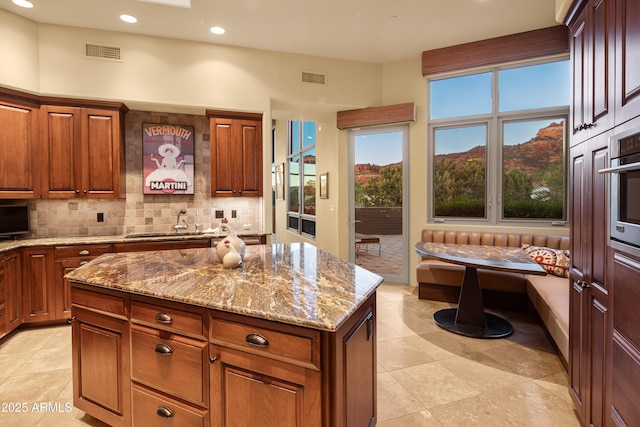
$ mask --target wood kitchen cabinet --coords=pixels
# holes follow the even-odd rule
[[[27,323],[55,320],[55,293],[53,269],[54,269],[54,255],[53,248],[45,247],[40,248],[29,248],[23,250],[22,291],[22,322]]]
[[[610,335],[611,313],[611,288],[607,277],[608,249],[608,217],[609,205],[603,201],[608,200],[609,176],[597,171],[609,166],[610,160],[607,135],[603,134],[571,148],[571,231],[570,305],[569,362],[570,393],[584,425],[603,426],[607,411],[605,407],[608,345]]]
[[[211,194],[215,197],[262,197],[262,114],[233,112],[214,110],[207,110],[206,114],[210,119],[210,130],[211,140],[210,144],[211,162]]]
[[[616,105],[615,120],[616,124],[620,124],[640,115],[640,60],[640,30],[638,24],[640,20],[640,3],[635,0],[615,0],[615,39],[616,43],[615,60],[615,98]]]
[[[0,87],[0,126],[2,130],[0,134],[0,199],[17,199],[36,198],[40,196],[40,170],[41,166],[40,157],[39,130],[39,112],[37,100],[22,96],[17,92],[6,89]]]
[[[5,323],[5,333],[9,333],[19,326],[22,322],[22,303],[21,280],[21,255],[20,251],[12,251],[1,254],[2,260],[0,268],[2,270],[4,293],[4,313],[3,317],[0,321]]]
[[[613,250],[613,276],[615,291],[613,297],[613,336],[610,357],[611,381],[608,396],[609,407],[607,409],[608,425],[629,426],[636,425],[640,419],[640,407],[638,407],[638,384],[640,384],[640,330],[638,326],[638,315],[637,311],[640,306],[640,288],[637,281],[640,276],[640,249],[627,247],[622,250]]]
[[[375,293],[370,296],[334,333],[140,295],[72,283],[72,349],[74,372],[74,406],[111,425],[154,425],[260,427],[314,426],[333,427],[369,426],[376,424],[376,368]]]
[[[71,291],[72,305],[72,349],[73,371],[73,402],[76,407],[88,413],[111,426],[131,426],[130,331],[127,315],[128,296],[114,292],[104,291],[99,294],[75,286]]]
[[[615,32],[615,0],[589,0],[571,27],[570,32],[570,42],[572,73],[572,112],[571,116],[572,144],[578,143],[607,130],[613,126],[614,118]]]
[[[321,397],[320,332],[285,326],[275,327],[267,322],[247,322],[239,317],[216,313],[210,323],[211,346],[210,353],[213,362],[211,366],[211,426],[246,427],[255,425],[285,427],[322,426]]]
[[[42,193],[44,198],[75,198],[79,197],[100,198],[120,198],[124,181],[124,154],[123,139],[124,115],[126,108],[123,104],[115,103],[109,108],[89,108],[69,106],[45,105],[41,106],[41,140],[43,164],[42,181]]]
[[[55,247],[54,254],[54,275],[53,280],[55,304],[54,305],[54,319],[69,319],[71,316],[71,289],[70,282],[65,279],[64,275],[95,258],[100,255],[111,252],[113,248],[111,244],[101,244],[97,245],[81,245],[59,246]]]

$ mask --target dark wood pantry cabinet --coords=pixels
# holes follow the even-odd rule
[[[640,336],[637,332],[637,315],[640,305],[640,248],[611,240],[609,231],[611,199],[611,176],[598,171],[611,167],[611,160],[617,151],[609,138],[640,124],[640,3],[635,0],[574,0],[564,21],[570,27],[571,41],[572,87],[570,159],[571,216],[570,323],[569,374],[570,392],[582,424],[586,426],[637,426],[640,416],[637,404],[640,399]]]

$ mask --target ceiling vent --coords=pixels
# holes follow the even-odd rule
[[[303,71],[301,77],[301,81],[305,83],[310,83],[315,84],[326,85],[326,75],[321,73],[307,72]]]
[[[119,47],[107,46],[95,44],[87,43],[85,46],[85,55],[87,58],[108,60],[115,61],[121,61],[121,50]]]

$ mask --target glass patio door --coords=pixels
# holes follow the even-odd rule
[[[386,282],[408,284],[407,233],[408,222],[406,213],[408,172],[405,166],[408,149],[408,127],[404,125],[390,126],[351,130],[349,134],[350,194],[350,260],[360,266],[383,276]]]

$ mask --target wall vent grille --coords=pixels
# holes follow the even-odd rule
[[[107,46],[95,44],[87,43],[85,46],[85,56],[89,58],[106,59],[104,60],[121,61],[121,50],[119,47]]]
[[[321,73],[307,72],[302,72],[301,79],[302,82],[307,83],[317,84],[324,85],[326,84],[326,75]]]

